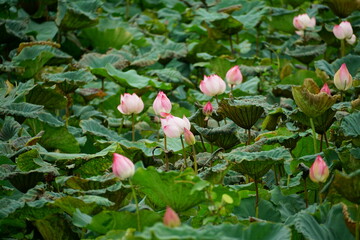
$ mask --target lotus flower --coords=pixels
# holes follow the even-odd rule
[[[316,20],[315,17],[310,18],[307,13],[296,16],[296,17],[293,18],[293,24],[296,29],[301,30],[305,30],[307,28],[314,28],[316,24]]]
[[[324,92],[328,94],[329,95],[331,95],[331,93],[330,89],[327,84],[326,82],[320,90],[320,92]]]
[[[342,64],[340,68],[335,74],[334,79],[334,83],[337,88],[342,91],[345,91],[349,89],[352,85],[352,77],[347,68],[345,63],[343,64]]]
[[[353,45],[356,41],[356,36],[353,34],[351,37],[351,38],[346,39],[346,42],[351,45]]]
[[[132,161],[125,157],[125,156],[115,153],[113,155],[113,159],[112,170],[115,176],[116,176],[122,180],[129,178],[133,176],[135,172],[135,167]]]
[[[172,107],[171,103],[166,94],[161,91],[160,91],[157,96],[153,103],[153,108],[156,115],[166,116],[171,111]]]
[[[139,97],[134,93],[133,94],[125,93],[126,94],[122,95],[121,94],[120,105],[117,107],[120,112],[125,115],[137,114],[141,112],[144,108],[144,104],[141,98]]]
[[[310,171],[309,176],[312,181],[316,183],[320,183],[318,182],[324,183],[327,179],[329,175],[329,169],[325,162],[321,156],[317,156],[314,162],[310,168]]]
[[[175,138],[179,137],[184,133],[184,129],[186,129],[190,130],[191,125],[190,124],[189,120],[184,116],[182,119],[178,117],[172,116],[174,115],[169,114],[165,119],[161,119],[161,125],[164,132],[167,137],[171,138]]]
[[[348,39],[352,38],[353,34],[353,30],[351,25],[348,21],[344,21],[339,24],[340,25],[335,25],[333,29],[333,32],[336,38],[340,40],[347,39]]]
[[[212,96],[219,95],[225,92],[226,88],[226,85],[222,78],[217,75],[212,75],[208,76],[204,76],[204,78],[200,83],[200,89],[204,94],[208,96]]]
[[[181,225],[181,222],[179,216],[177,214],[173,209],[168,206],[167,206],[163,219],[164,226],[165,225],[169,227],[177,227]]]
[[[212,102],[207,102],[207,103],[203,108],[203,113],[206,117],[205,120],[207,120],[209,116],[211,116],[213,111],[213,107],[211,103]]]
[[[228,71],[226,75],[226,81],[227,81],[229,85],[234,85],[241,84],[243,79],[243,77],[238,65],[237,65],[228,70]]]
[[[184,128],[184,132],[185,142],[189,145],[194,145],[196,142],[194,135],[191,131],[186,128]]]

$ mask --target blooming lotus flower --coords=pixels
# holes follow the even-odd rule
[[[327,179],[329,175],[329,169],[325,162],[321,156],[317,156],[314,162],[310,168],[310,171],[309,176],[312,181],[316,183],[320,182],[324,183]]]
[[[316,20],[315,17],[310,18],[307,13],[296,16],[296,17],[293,18],[293,24],[296,29],[301,30],[305,30],[307,28],[314,28],[316,24]]]
[[[115,176],[116,176],[122,180],[133,176],[135,172],[135,167],[132,161],[125,157],[125,156],[115,153],[113,155],[113,159],[112,170]]]
[[[342,64],[340,68],[335,74],[334,79],[334,83],[337,88],[342,91],[345,91],[349,89],[352,85],[352,77],[347,68],[345,63],[343,64]]]
[[[226,81],[227,81],[229,85],[236,85],[242,83],[243,77],[238,65],[237,65],[228,70],[228,71],[226,75]]]
[[[200,89],[205,95],[209,96],[213,96],[218,95],[224,93],[226,89],[226,85],[224,81],[217,75],[212,75],[208,76],[204,76],[204,78],[200,83]]]
[[[153,108],[156,115],[166,116],[168,112],[169,113],[171,112],[172,106],[170,101],[166,95],[166,94],[161,91],[160,91],[157,96],[153,103]]]
[[[184,132],[185,142],[189,145],[194,145],[196,142],[195,138],[192,132],[186,128],[184,128]]]
[[[340,25],[335,25],[333,29],[333,32],[336,38],[340,40],[347,39],[348,39],[352,38],[353,32],[353,30],[351,25],[348,21],[344,21],[339,24]]]
[[[327,84],[326,82],[320,90],[320,92],[324,92],[328,94],[329,95],[331,95],[331,93],[330,89]]]
[[[125,93],[126,94],[122,95],[121,94],[120,105],[117,107],[120,112],[125,115],[137,114],[141,112],[144,108],[144,104],[141,98],[139,97],[134,93],[133,94]]]
[[[177,227],[181,225],[181,222],[179,216],[177,214],[173,209],[168,206],[167,206],[163,219],[164,226],[165,225],[169,227]]]
[[[189,120],[184,116],[182,119],[178,117],[172,116],[174,115],[169,114],[165,119],[161,119],[161,125],[164,132],[167,137],[173,138],[180,137],[184,132],[184,128],[190,130],[191,126]]]

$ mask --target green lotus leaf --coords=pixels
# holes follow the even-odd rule
[[[260,96],[255,96],[253,97],[246,97],[239,99],[224,99],[220,102],[220,106],[222,111],[225,116],[229,118],[233,121],[239,126],[245,129],[250,129],[254,125],[264,112],[264,108],[267,104],[264,97]]]
[[[300,109],[303,112],[310,118],[314,118],[319,116],[325,112],[327,110],[336,102],[337,98],[336,96],[331,96],[324,92],[321,92],[317,94],[315,94],[311,93],[304,85],[302,86],[294,86],[292,87],[292,91],[293,97],[297,105]]]
[[[260,139],[260,141],[265,138],[265,144],[272,145],[276,144],[277,143],[285,147],[290,149],[294,149],[295,148],[297,143],[301,138],[302,136],[298,133],[294,133],[290,131],[286,128],[278,128],[277,130],[259,135],[256,139]]]
[[[191,169],[189,169],[183,172],[176,172],[172,171],[168,172],[158,172],[154,167],[150,167],[147,169],[139,168],[134,175],[132,180],[134,184],[138,186],[140,191],[147,195],[147,198],[163,210],[167,206],[169,206],[177,212],[185,211],[186,210],[197,205],[205,200],[205,196],[203,191],[192,191],[194,185],[202,180],[198,177],[194,175]]]
[[[196,125],[194,125],[194,127],[204,138],[210,142],[215,144],[227,150],[240,143],[240,140],[237,135],[238,126],[234,123],[229,123],[231,124],[224,125],[220,127],[214,128],[203,128]]]
[[[330,7],[333,12],[338,16],[341,18],[345,18],[349,16],[353,11],[359,10],[360,6],[360,4],[358,1],[348,0],[324,0],[323,2]]]
[[[331,77],[334,77],[335,74],[340,68],[343,63],[346,63],[348,70],[352,76],[355,76],[358,72],[360,68],[360,56],[356,55],[349,54],[344,57],[340,59],[338,59],[331,63],[331,64],[324,60],[315,61],[315,67],[323,71]]]
[[[287,55],[295,58],[301,62],[307,64],[311,62],[314,58],[322,54],[326,51],[326,44],[321,44],[323,45],[312,45],[300,46],[296,46],[295,49],[291,50],[287,49],[285,52]]]
[[[278,124],[280,117],[284,116],[283,109],[281,108],[277,108],[276,110],[269,112],[267,116],[265,118],[262,124],[262,129],[265,129],[271,131],[275,130]]]
[[[241,1],[242,7],[240,11],[236,11],[231,15],[240,22],[244,24],[244,28],[247,29],[251,29],[256,27],[264,18],[270,12],[270,8],[266,7],[264,2],[260,1]]]
[[[234,163],[234,169],[244,174],[248,174],[250,176],[255,179],[259,179],[268,172],[268,171],[274,164],[278,164],[284,161],[289,161],[293,159],[289,151],[283,147],[279,147],[268,151],[256,152],[244,152],[240,149],[235,149],[228,153],[224,154],[224,158]]]
[[[237,33],[242,30],[243,26],[243,24],[232,16],[228,16],[227,18],[221,19],[216,20],[211,23],[216,27],[216,29],[229,35],[232,35]]]
[[[334,180],[332,184],[335,188],[343,197],[352,202],[356,204],[360,204],[360,169],[359,169],[354,172],[347,174],[337,171],[335,172],[335,176]]]
[[[36,85],[26,96],[26,102],[39,105],[43,105],[45,109],[64,109],[66,106],[66,98],[61,94],[54,89],[50,88],[46,88],[42,86],[38,85]]]
[[[343,118],[343,119],[340,126],[345,136],[353,138],[358,138],[360,135],[360,112],[355,112],[351,114],[350,114]]]
[[[84,68],[88,67],[92,70],[90,71],[94,74],[96,74],[99,72],[103,72],[99,75],[103,75],[106,70],[105,68],[107,64],[111,64],[113,66],[117,69],[121,69],[125,68],[130,65],[130,61],[123,56],[114,52],[110,52],[106,54],[92,53],[84,54],[80,60],[79,59],[79,64]]]
[[[16,121],[15,121],[13,117],[7,116],[6,116],[2,125],[0,132],[0,141],[7,141],[13,138],[13,137],[17,137],[18,134],[21,128],[21,125]]]
[[[279,84],[275,86],[274,86],[272,90],[272,93],[275,95],[273,96],[279,97],[292,98],[292,85],[288,84]]]
[[[324,134],[331,126],[335,120],[335,116],[336,112],[330,108],[325,111],[325,112],[318,116],[314,118],[313,119],[314,124],[316,133],[320,134]],[[306,126],[310,128],[311,128],[310,119],[310,118],[306,116],[303,112],[297,111],[296,111],[289,115],[293,120],[297,121]]]
[[[207,168],[199,173],[199,176],[203,179],[208,181],[214,184],[223,184],[224,178],[229,169],[229,164],[227,163],[221,163],[209,168]]]
[[[96,136],[105,137],[107,140],[112,141],[120,141],[125,139],[121,137],[116,133],[116,132],[110,129],[103,126],[100,122],[93,119],[88,119],[90,120],[81,120],[80,122],[80,126],[82,129],[84,133],[88,132]]]
[[[96,79],[96,77],[89,72],[83,69],[81,69],[77,71],[70,71],[61,73],[49,74],[42,74],[42,78],[43,78],[48,82],[52,83],[56,83],[63,93],[66,94],[72,93],[78,88]]]
[[[345,224],[353,235],[356,236],[356,222],[360,220],[358,217],[357,211],[358,211],[357,206],[348,206],[344,204],[342,206],[342,211],[344,215]],[[360,236],[360,229],[358,229],[358,236]]]
[[[59,0],[58,3],[58,12],[56,17],[55,22],[61,29],[66,31],[69,30],[73,30],[91,26],[98,23],[96,11],[101,5],[101,1],[97,0],[70,0],[72,1],[66,0]]]
[[[278,8],[272,7],[271,10],[271,20],[268,21],[269,26],[273,29],[279,30],[284,32],[293,34],[294,32],[294,28],[292,22],[294,17],[298,14],[297,10],[289,10],[282,8]]]

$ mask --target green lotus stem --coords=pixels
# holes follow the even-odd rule
[[[165,160],[165,171],[169,171],[169,161],[167,153],[167,138],[165,134],[164,137],[164,144]]]
[[[229,97],[231,99],[233,99],[233,86],[235,85],[231,84],[230,86],[230,90]]]
[[[232,36],[233,35],[229,34],[229,41],[232,55],[234,52],[232,40]]]
[[[323,184],[319,182],[319,187],[318,191],[319,197],[319,204],[322,204],[323,200],[321,194],[322,186]]]
[[[307,186],[306,177],[304,180],[304,197],[306,205],[306,208],[308,208],[308,197]]]
[[[341,57],[344,57],[345,55],[345,49],[346,51],[345,44],[345,40],[343,40],[345,39],[341,40]]]
[[[344,93],[341,89],[340,91],[340,101],[342,102],[344,97]]]
[[[124,118],[122,118],[121,121],[120,126],[118,130],[118,132],[120,135],[123,127],[124,119]]]
[[[67,101],[66,108],[65,121],[65,125],[67,128],[68,124],[68,120],[70,116],[70,107],[72,104],[72,99],[70,95],[71,94],[66,94],[66,99]]]
[[[130,0],[126,0],[126,6],[125,15],[125,19],[128,19],[129,17],[129,12],[130,4]]]
[[[135,189],[132,183],[131,179],[129,179],[129,181],[132,191],[133,198],[135,202],[136,208],[137,221],[137,225],[138,231],[141,231],[141,225],[140,220],[139,207],[137,197],[136,199],[136,194]]]
[[[188,167],[186,157],[187,159],[186,154],[184,142],[182,136],[182,134],[180,137],[182,145],[183,152],[183,156],[185,163],[185,167],[187,168]]]
[[[355,230],[355,238],[356,240],[360,240],[360,233],[359,235],[360,227],[360,211],[358,203],[357,205],[356,203],[357,213],[356,225]]]
[[[197,161],[196,155],[195,144],[193,144],[192,147],[193,152],[194,164],[194,169],[196,174],[198,174],[198,170]]]
[[[326,133],[324,135],[327,148],[329,148],[329,144]]]
[[[202,146],[205,152],[207,151],[206,147],[205,146],[203,138],[201,134],[199,134]]]
[[[219,104],[218,95],[215,95],[215,98],[219,109]],[[224,123],[227,124],[226,117],[224,117]],[[220,128],[220,124],[218,121],[218,125]]]
[[[287,179],[287,186],[289,186],[291,177],[290,174],[288,174]]]
[[[323,134],[321,134],[320,137],[320,152],[322,152],[323,142]]]
[[[134,143],[135,139],[135,116],[133,112],[132,117],[132,140]]]
[[[259,198],[258,188],[257,179],[254,180],[256,193],[255,209],[255,217],[258,218],[259,216],[259,210],[258,206]]]
[[[273,168],[274,174],[275,183],[278,187],[279,184],[277,174],[276,166],[274,164]]]
[[[315,154],[319,152],[317,150],[316,135],[315,128],[313,120],[313,118],[310,118],[310,122],[312,130],[313,140],[314,146],[314,150]]]
[[[248,129],[248,139],[246,145],[250,145],[251,139],[251,129]]]

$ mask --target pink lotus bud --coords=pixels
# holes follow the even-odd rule
[[[185,142],[189,145],[194,145],[196,142],[195,138],[192,132],[189,130],[185,128],[184,127],[184,132]]]
[[[207,103],[203,108],[203,114],[207,116],[210,116],[211,115],[213,111],[213,107],[211,103],[212,102],[207,102]]]
[[[340,40],[344,39],[348,39],[352,38],[353,32],[353,31],[352,27],[350,23],[346,21],[343,22],[342,21],[339,25],[335,25],[333,29],[333,32],[336,38]]]
[[[137,114],[141,112],[144,108],[144,104],[141,98],[139,97],[134,93],[133,94],[125,93],[126,94],[122,95],[121,94],[120,105],[117,107],[120,112],[125,115]]]
[[[177,214],[173,209],[168,206],[167,206],[163,219],[164,226],[165,225],[169,227],[177,227],[181,225],[181,222],[179,216]]]
[[[305,13],[297,16],[293,18],[293,24],[295,28],[299,30],[303,30],[307,28],[314,28],[316,24],[316,20],[315,17],[311,18]]]
[[[330,89],[327,84],[326,82],[320,90],[320,92],[324,92],[328,94],[329,95],[331,95],[331,93]]]
[[[224,81],[217,75],[211,75],[209,76],[204,76],[204,81],[203,79],[200,83],[200,89],[205,95],[209,96],[213,96],[218,95],[224,93],[226,89],[226,85]]]
[[[231,85],[241,84],[243,79],[243,77],[238,65],[237,65],[228,70],[228,71],[226,75],[226,81]]]
[[[165,115],[162,113],[170,113],[172,106],[170,101],[166,95],[166,94],[161,91],[160,91],[157,96],[153,103],[153,108],[156,115]]]
[[[161,125],[164,132],[167,137],[173,138],[180,137],[184,132],[184,128],[185,128],[189,130],[191,126],[189,121],[184,115],[183,119],[176,117],[175,117],[170,114],[164,119],[161,119]]]
[[[309,176],[312,181],[316,183],[320,182],[324,183],[327,179],[329,175],[329,169],[322,157],[320,155],[316,157],[316,158],[310,169],[310,173]]]
[[[356,36],[353,34],[351,38],[347,39],[346,40],[348,44],[353,45],[356,41]]]
[[[344,91],[349,89],[352,85],[352,77],[347,68],[345,63],[343,64],[342,64],[340,68],[335,74],[334,79],[334,83],[336,87],[340,90]]]
[[[135,167],[132,161],[122,155],[115,153],[113,155],[113,159],[112,170],[115,176],[123,180],[125,179],[133,176],[135,172]]]

